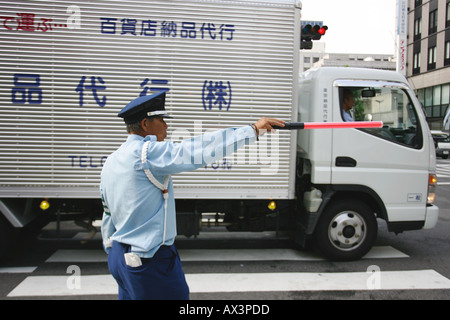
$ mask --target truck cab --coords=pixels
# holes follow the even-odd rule
[[[304,193],[304,211],[298,227],[302,234],[314,236],[319,247],[329,256],[338,260],[352,259],[367,252],[373,244],[377,235],[377,218],[386,221],[389,230],[398,233],[408,230],[434,227],[438,217],[438,208],[433,205],[436,177],[435,172],[436,160],[433,141],[424,115],[414,93],[403,76],[393,72],[376,70],[341,68],[321,68],[301,74],[299,82],[299,120],[303,122],[383,121],[384,127],[379,129],[339,129],[303,131],[298,134],[298,148],[300,185],[308,191]]]

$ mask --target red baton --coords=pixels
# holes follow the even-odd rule
[[[357,129],[366,128],[383,128],[383,121],[358,121],[356,122],[322,122],[312,123],[289,122],[285,123],[285,127],[274,126],[273,129],[284,130],[296,130],[317,129],[330,129],[353,128]]]

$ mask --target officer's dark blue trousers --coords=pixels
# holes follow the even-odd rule
[[[189,289],[185,279],[185,275],[182,269],[180,258],[175,246],[162,246],[152,258],[148,259],[142,259],[143,265],[138,267],[131,267],[125,264],[124,254],[130,252],[130,246],[116,242],[115,241],[108,255],[108,263],[109,269],[119,286],[119,300],[189,300]]]

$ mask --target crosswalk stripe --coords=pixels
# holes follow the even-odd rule
[[[450,289],[450,280],[434,270],[390,271],[381,271],[378,267],[373,270],[369,269],[365,272],[317,272],[255,273],[187,273],[186,277],[191,293],[259,292],[322,291],[411,290],[422,289],[426,290],[443,289]],[[117,284],[111,274],[85,275],[81,272],[78,276],[69,272],[67,275],[43,276],[28,276],[7,295],[7,297],[39,297],[54,296],[117,295],[118,291]],[[180,255],[183,262],[198,261],[323,261],[323,258],[307,251],[286,249],[180,249]],[[58,250],[47,259],[45,263],[79,263],[106,262],[107,256],[103,250]],[[362,259],[410,258],[406,254],[390,246],[376,246]],[[21,268],[22,272],[33,272],[36,267]],[[19,268],[13,268],[8,272],[19,272]],[[4,272],[9,271],[5,267]]]
[[[438,182],[437,184],[442,186],[446,185],[450,185],[450,182],[444,181],[444,182],[439,180],[442,179],[450,178],[450,164],[437,164],[436,169],[436,173],[438,178]]]
[[[289,249],[179,249],[180,256],[182,262],[197,261],[321,261],[325,260],[323,257],[312,252]],[[107,262],[107,254],[102,250],[58,250],[46,260],[47,263],[64,262],[70,263],[99,262]],[[394,258],[408,258],[409,256],[394,248],[389,246],[376,246],[362,259],[370,259],[379,258],[383,259]]]
[[[73,262],[84,263],[107,262],[107,254],[102,250],[84,250],[70,249],[66,250],[62,249],[58,250],[53,254],[45,261],[46,263],[69,262],[69,263]]]
[[[319,273],[245,273],[239,274],[232,273],[222,274],[187,274],[186,277],[192,293],[237,292],[258,292],[289,291],[332,291],[373,290],[397,290],[420,289],[450,289],[450,280],[433,270],[419,270],[417,271],[392,271],[380,272],[376,275],[370,272]],[[375,276],[379,277],[379,282],[373,280]]]
[[[79,285],[73,281],[73,275],[68,275],[64,276],[30,276],[25,279],[14,289],[6,297],[18,297],[41,296],[62,296],[85,295],[113,295],[118,293],[118,286],[114,279],[111,275],[81,275],[79,279]]]
[[[186,250],[179,250],[181,259],[183,262],[192,261],[282,261],[324,261],[325,259],[321,256],[311,252],[288,249],[241,249],[237,250],[229,249],[198,249]],[[406,258],[409,256],[392,247],[386,246],[380,246],[378,247],[373,247],[372,250],[362,259],[385,258]]]
[[[386,290],[395,290],[450,289],[450,280],[433,270],[414,270],[412,271],[379,271],[379,273],[367,272],[314,273],[222,273],[200,274],[185,274],[191,293],[255,292],[321,291]],[[92,295],[117,295],[118,289],[116,282],[111,275],[88,275],[80,277],[78,285],[73,285],[71,276],[31,276],[27,278],[8,294],[8,297],[55,296]]]
[[[34,272],[37,268],[37,266],[31,266],[29,267],[8,267],[0,268],[0,274],[3,273],[9,274],[20,273],[30,273]]]

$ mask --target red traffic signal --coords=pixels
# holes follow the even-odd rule
[[[325,34],[328,29],[328,27],[326,26],[322,26],[316,25],[310,30],[310,34],[312,38],[312,40],[320,40],[322,35],[326,35]]]
[[[301,49],[305,49],[308,50],[312,49],[312,41],[320,40],[323,35],[325,35],[328,28],[327,26],[314,25],[308,24],[303,27],[301,31]]]
[[[321,35],[325,35],[325,34],[328,29],[328,27],[326,26],[323,27],[318,30],[319,35],[320,34]]]

